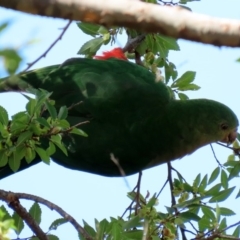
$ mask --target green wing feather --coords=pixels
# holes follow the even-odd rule
[[[81,101],[83,102],[69,111],[68,121],[72,124],[87,120],[91,123],[80,126],[90,137],[84,138],[76,135],[71,138],[63,138],[64,143],[70,152],[68,157],[58,150],[52,159],[59,164],[69,168],[107,176],[122,176],[122,170],[126,176],[159,164],[182,157],[209,143],[219,141],[227,142],[235,137],[238,121],[235,115],[229,108],[222,104],[214,101],[202,99],[198,100],[180,101],[171,99],[167,87],[161,82],[156,82],[154,75],[144,68],[122,60],[112,59],[105,61],[78,58],[69,60],[59,66],[53,66],[28,72],[13,79],[9,78],[0,81],[0,92],[12,90],[24,91],[29,86],[45,89],[53,93],[51,97],[55,100],[57,107],[65,105],[69,107]],[[10,175],[9,169],[5,168],[0,169],[0,178]],[[22,163],[21,169],[27,168],[28,164]],[[111,156],[118,160],[119,164],[114,163]],[[222,129],[223,123],[227,128]],[[34,163],[40,161],[36,159]]]

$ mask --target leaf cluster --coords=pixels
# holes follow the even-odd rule
[[[77,134],[83,136],[88,136],[83,131],[74,126],[70,126],[70,124],[67,120],[68,112],[68,108],[64,105],[57,111],[54,105],[54,101],[50,100],[51,93],[49,93],[44,90],[29,89],[30,92],[35,94],[36,98],[32,98],[27,95],[28,101],[26,105],[26,110],[13,115],[11,120],[9,119],[7,111],[2,107],[0,105],[0,168],[8,164],[13,171],[17,171],[19,169],[22,159],[25,159],[29,163],[34,160],[38,156],[43,161],[48,164],[50,163],[50,157],[56,152],[56,148],[60,149],[63,153],[67,155],[67,148],[62,144],[62,139],[65,135],[72,134]]]

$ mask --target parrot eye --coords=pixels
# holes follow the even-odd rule
[[[227,130],[228,129],[228,125],[226,123],[222,123],[221,126],[222,131],[223,130]]]

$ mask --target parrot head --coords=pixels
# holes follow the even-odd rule
[[[206,100],[206,103],[203,99],[203,102],[205,106],[204,109],[207,111],[202,111],[203,116],[203,124],[207,127],[205,130],[209,131],[209,134],[213,136],[217,140],[215,141],[219,141],[223,143],[231,144],[237,137],[237,132],[239,124],[237,116],[235,114],[230,108],[223,104],[212,100]],[[208,127],[208,123],[209,123],[209,127]]]
[[[101,60],[106,60],[110,58],[115,58],[127,61],[128,60],[125,55],[121,48],[116,48],[112,49],[113,50],[103,52],[102,56],[94,56],[94,59]]]

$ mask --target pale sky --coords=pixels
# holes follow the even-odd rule
[[[99,221],[105,218],[121,216],[130,202],[126,196],[129,189],[122,178],[109,178],[66,169],[53,163],[49,166],[42,163],[0,181],[0,189],[11,191],[22,192],[38,195],[51,201],[58,205],[74,217],[81,224],[82,219],[93,225],[95,217]],[[188,41],[178,40],[181,52],[171,52],[169,59],[176,65],[180,75],[188,70],[197,72],[195,83],[202,87],[198,92],[186,92],[190,98],[206,98],[219,101],[229,106],[240,119],[240,111],[238,98],[240,84],[239,74],[240,64],[235,61],[240,55],[240,48],[214,47]],[[12,22],[11,26],[0,36],[0,48],[9,47],[21,47],[30,39],[37,39],[38,42],[30,46],[24,46],[21,52],[25,60],[20,70],[26,68],[26,63],[34,60],[47,49],[60,33],[59,29],[66,25],[68,21],[24,14],[0,8],[0,24],[7,20]],[[37,63],[33,68],[37,68],[55,64],[60,64],[67,59],[75,56],[81,46],[88,39],[77,27],[73,22],[63,38],[46,57]],[[173,162],[173,166],[180,171],[185,178],[191,183],[200,171],[203,176],[207,173],[210,174],[218,166],[208,145],[187,157]],[[236,0],[225,1],[221,0],[206,0],[199,2],[194,2],[188,5],[195,12],[207,14],[212,16],[236,19],[240,19],[240,2]],[[165,164],[143,172],[141,191],[144,196],[148,189],[151,194],[158,192],[166,180],[167,172],[167,166]],[[19,94],[13,93],[0,94],[0,104],[9,110],[9,116],[25,109],[26,100]],[[231,200],[226,203],[218,203],[222,206],[229,207],[237,213],[236,217],[229,218],[228,223],[234,223],[240,220],[239,200],[233,200],[239,189],[239,181],[232,180],[229,187],[236,185],[236,189]],[[77,239],[77,234],[74,228],[68,224],[59,228],[58,232],[51,232],[65,239]],[[42,227],[45,232],[52,221],[61,217],[42,207],[43,211],[42,220]],[[164,206],[170,206],[169,185],[160,196],[158,209],[165,212]],[[223,164],[231,152],[214,144],[215,154]],[[137,174],[126,178],[131,188],[136,185]],[[6,76],[0,61],[0,77]],[[28,230],[19,236],[23,238],[31,236]],[[125,37],[117,39],[124,46]],[[27,203],[26,209],[32,204]],[[113,47],[107,46],[108,50]]]

